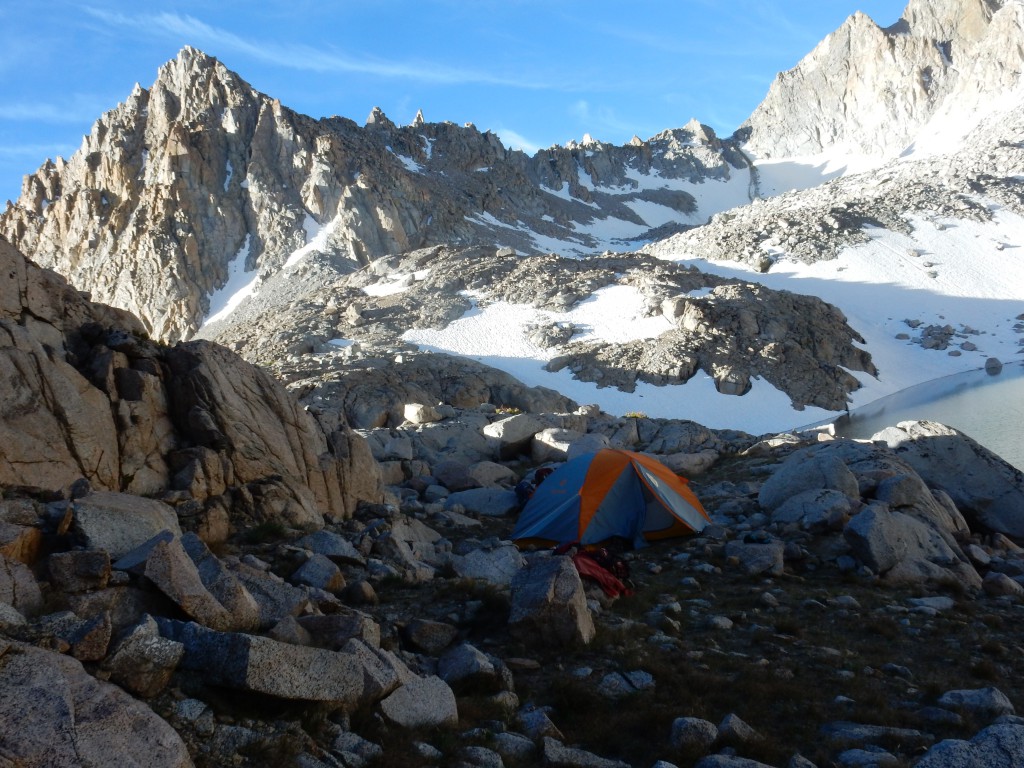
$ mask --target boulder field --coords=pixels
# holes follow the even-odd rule
[[[15,765],[128,765],[564,765],[603,766],[1016,765],[1024,758],[1023,700],[1010,681],[1024,672],[1016,628],[1024,598],[1024,476],[965,435],[932,422],[902,422],[865,441],[834,438],[828,431],[756,436],[639,415],[624,418],[501,378],[477,364],[469,380],[447,370],[444,357],[410,355],[402,387],[356,372],[334,381],[294,380],[291,393],[267,373],[210,341],[165,346],[149,340],[131,315],[96,304],[0,241],[0,360],[3,439],[0,460],[0,753]],[[552,550],[522,551],[508,540],[519,508],[512,487],[535,470],[605,446],[644,452],[687,476],[713,521],[701,534],[623,553],[633,594],[612,599]]]

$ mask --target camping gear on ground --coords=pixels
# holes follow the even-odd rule
[[[575,550],[571,556],[574,564],[581,578],[596,582],[603,592],[610,597],[629,596],[635,592],[628,581],[628,567],[624,576],[616,572],[615,567],[618,563],[609,563],[609,553],[602,548],[594,551],[582,550]],[[625,561],[620,562],[625,566]]]
[[[655,540],[685,535],[702,530],[710,521],[700,502],[687,485],[687,481],[650,456],[619,449],[603,449],[573,459],[554,471],[536,490],[524,507],[511,537],[518,544],[564,544],[572,542],[589,545],[617,537],[625,538],[638,547]]]

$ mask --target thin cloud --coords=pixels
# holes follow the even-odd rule
[[[60,124],[91,124],[104,109],[99,103],[92,100],[75,100],[72,104],[64,103],[31,102],[9,103],[0,103],[0,120]]]
[[[584,99],[580,99],[570,105],[569,110],[570,114],[584,121],[591,119],[591,109],[588,101]]]
[[[279,44],[263,41],[250,41],[226,30],[212,26],[191,16],[164,12],[149,16],[133,16],[87,7],[85,12],[107,26],[133,30],[148,35],[185,40],[198,47],[233,51],[278,66],[314,72],[344,72],[446,85],[459,84],[479,84],[505,86],[523,89],[552,89],[551,83],[545,81],[503,76],[482,71],[448,67],[431,62],[391,61],[370,58],[361,53],[357,59],[336,51],[328,51],[301,44]]]
[[[585,131],[597,140],[606,140],[604,135],[620,136],[638,134],[645,130],[635,121],[624,120],[617,115],[613,109],[602,106],[593,107],[587,100],[580,99],[569,106],[569,113],[585,126]]]
[[[0,159],[8,160],[15,159],[33,158],[42,162],[39,158],[48,158],[53,159],[59,156],[68,158],[78,147],[65,144],[8,144],[0,142]]]
[[[821,39],[820,31],[793,18],[793,14],[781,11],[776,3],[744,0],[725,6],[717,0],[689,0],[707,9],[707,16],[699,21],[701,35],[685,35],[698,23],[684,25],[682,29],[641,28],[603,23],[590,24],[590,28],[599,34],[648,50],[688,57],[698,56],[719,61],[731,61],[760,58],[784,52],[790,48],[789,42],[799,41],[809,47]],[[737,30],[755,30],[757,35],[736,34]]]
[[[544,148],[539,144],[528,139],[520,133],[510,129],[503,128],[495,130],[495,132],[507,148],[520,150],[531,156]]]

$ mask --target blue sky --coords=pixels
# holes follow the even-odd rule
[[[311,116],[343,115],[362,123],[375,105],[397,123],[409,123],[421,108],[427,121],[471,122],[528,151],[590,135],[620,144],[637,134],[643,139],[695,117],[724,136],[732,133],[760,102],[777,72],[790,68],[850,15],[860,9],[884,27],[897,21],[906,0],[635,0],[629,4],[607,0],[306,0],[243,2],[239,0],[155,2],[5,0],[0,6],[0,202],[18,196],[22,175],[33,171],[48,157],[73,154],[97,117],[126,98],[135,82],[151,86],[159,66],[188,44],[214,55],[258,89]]]

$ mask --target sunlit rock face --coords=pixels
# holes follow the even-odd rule
[[[813,155],[832,148],[892,158],[914,142],[934,117],[943,121],[969,120],[983,104],[1020,82],[1024,53],[1019,43],[1023,11],[1019,3],[1004,3],[1000,0],[929,1],[912,0],[897,24],[883,29],[861,12],[854,14],[791,70],[779,74],[766,97],[739,132],[750,138],[746,147],[761,158]]]
[[[734,179],[745,203],[749,169],[734,143],[720,141],[710,129],[695,122],[619,148],[590,138],[540,152],[533,157],[505,148],[494,134],[447,122],[397,126],[376,108],[363,127],[344,117],[314,119],[291,111],[275,99],[258,92],[216,60],[190,47],[162,67],[151,89],[136,87],[126,101],[100,118],[71,159],[48,161],[24,181],[21,197],[0,216],[0,233],[39,264],[56,269],[95,298],[137,313],[153,337],[172,341],[190,337],[209,313],[209,295],[227,282],[231,262],[262,279],[282,269],[291,255],[304,247],[331,254],[341,268],[355,269],[380,256],[439,243],[498,243],[528,253],[547,253],[555,242],[579,254],[600,251],[609,245],[609,233],[637,241],[686,225],[702,223],[716,211],[703,211],[687,189],[706,180],[726,183]]]

